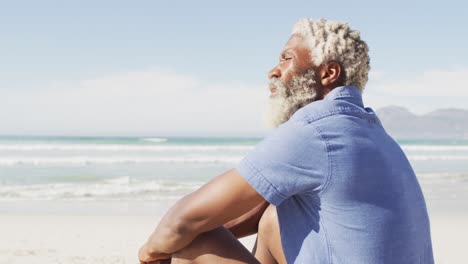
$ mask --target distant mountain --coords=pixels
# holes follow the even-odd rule
[[[396,138],[444,139],[468,139],[468,110],[458,109],[442,109],[431,112],[424,115],[416,115],[412,113],[405,108],[397,106],[389,106],[377,110],[376,112],[380,119],[384,127],[389,134]]]

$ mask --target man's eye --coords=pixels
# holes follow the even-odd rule
[[[292,59],[292,57],[283,57],[285,58],[281,58],[280,61],[287,61]]]

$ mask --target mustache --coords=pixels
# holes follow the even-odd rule
[[[285,85],[279,78],[275,77],[274,77],[269,80],[269,86],[271,87],[278,88],[285,87]]]
[[[274,77],[270,79],[268,85],[268,89],[272,90],[276,90],[276,93],[281,96],[283,97],[287,97],[288,95],[287,90],[288,92],[288,89],[284,82],[280,79],[276,77]]]

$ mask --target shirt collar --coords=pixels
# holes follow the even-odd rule
[[[352,103],[361,107],[364,108],[361,91],[356,87],[354,86],[341,86],[335,88],[327,94],[324,98],[324,100],[343,100]]]

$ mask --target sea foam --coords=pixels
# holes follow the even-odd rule
[[[0,185],[0,201],[12,200],[98,200],[162,200],[175,198],[195,190],[201,186],[203,182],[191,182],[187,183],[183,182],[159,181],[154,180],[148,181],[133,181],[128,176],[92,183],[53,183],[25,185]]]

